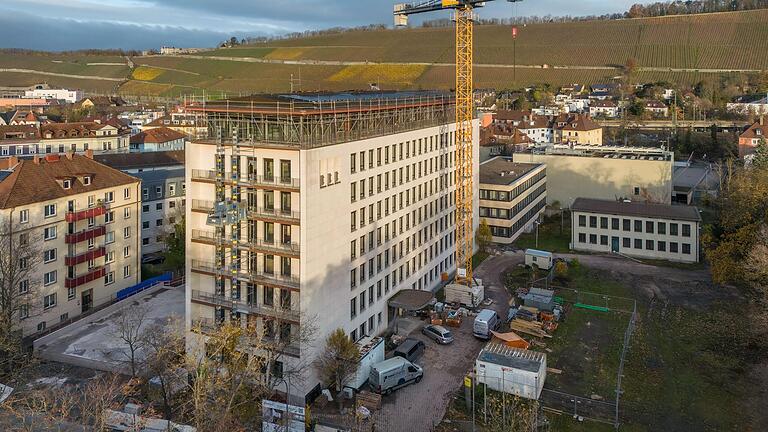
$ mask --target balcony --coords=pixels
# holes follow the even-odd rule
[[[238,182],[239,185],[248,187],[259,186],[265,188],[272,189],[291,190],[298,191],[300,188],[300,180],[296,178],[256,175],[244,175]],[[209,170],[204,170],[192,169],[192,177],[193,181],[212,183],[216,181],[217,175],[215,171]],[[230,184],[234,183],[230,172],[225,172],[225,181]]]
[[[192,290],[192,302],[230,309],[234,311],[250,314],[272,317],[282,320],[295,322],[298,323],[300,319],[300,315],[299,311],[279,307],[275,307],[264,305],[258,305],[242,300],[228,298],[225,296],[197,290]]]
[[[255,219],[265,219],[282,223],[288,223],[296,225],[300,224],[300,212],[294,211],[271,208],[255,207],[248,207],[248,217]]]
[[[106,275],[106,271],[104,267],[99,267],[89,271],[89,272],[83,275],[78,276],[74,278],[67,278],[65,281],[65,288],[76,288],[86,284],[104,277]]]
[[[104,246],[99,248],[90,250],[84,253],[78,255],[65,257],[65,266],[75,266],[82,263],[102,257],[105,255],[105,250]]]
[[[75,212],[67,212],[65,216],[66,222],[70,223],[80,221],[86,219],[104,215],[106,212],[106,206],[99,206],[92,208]]]
[[[191,210],[197,212],[208,213],[214,210],[214,201],[209,201],[193,199],[192,202]]]
[[[81,232],[70,234],[65,235],[65,244],[76,244],[88,240],[97,238],[105,235],[107,229],[103,226],[98,226],[93,228],[81,231]]]
[[[227,266],[221,267],[217,266],[212,262],[200,260],[192,260],[192,271],[200,273],[231,278],[236,278],[243,281],[249,281],[253,283],[297,290],[300,288],[300,278],[290,275],[283,275],[259,271],[251,271],[243,269],[237,270]]]
[[[247,249],[253,251],[261,252],[294,257],[298,257],[300,252],[300,245],[297,243],[283,243],[261,239],[253,238],[241,240],[238,244],[241,249]],[[193,242],[212,245],[216,245],[216,236],[214,231],[197,230],[193,229],[191,238]],[[232,245],[232,240],[226,239],[224,244]]]

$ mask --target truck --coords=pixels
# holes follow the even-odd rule
[[[373,365],[384,361],[385,357],[385,343],[382,337],[363,338],[356,344],[360,352],[359,368],[354,378],[347,386],[352,387],[355,391],[359,391],[369,379],[370,372]]]
[[[419,366],[401,357],[397,356],[371,366],[369,377],[369,384],[372,391],[376,393],[388,395],[393,391],[412,383],[419,383],[423,377],[423,369]]]
[[[445,286],[445,303],[458,303],[473,309],[480,306],[485,299],[484,294],[484,287],[481,279],[475,279],[473,282],[471,287],[464,285],[453,283]]]

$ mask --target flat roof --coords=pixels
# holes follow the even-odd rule
[[[427,306],[434,297],[434,294],[430,291],[425,291],[409,289],[398,291],[388,302],[389,306],[404,309],[408,311],[415,311],[420,310]]]
[[[628,202],[609,200],[603,200],[584,198],[577,198],[571,207],[572,211],[594,213],[618,215],[619,216],[630,216],[667,219],[700,222],[701,218],[698,208],[693,206],[674,205],[639,202]]]
[[[516,348],[509,347],[501,344],[489,343],[481,352],[477,358],[481,361],[496,364],[511,368],[535,373],[539,372],[540,368],[546,357],[543,353]]]
[[[530,172],[542,166],[542,164],[517,163],[505,158],[498,157],[485,162],[480,165],[480,184],[505,185],[511,185]]]

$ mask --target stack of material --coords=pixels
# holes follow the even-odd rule
[[[451,311],[453,312],[449,312],[447,317],[445,320],[445,325],[452,327],[461,327],[462,321],[462,315],[457,311]]]
[[[510,322],[510,326],[512,330],[537,337],[544,338],[550,338],[553,337],[543,330],[540,322],[534,321],[527,321],[520,319],[515,319]]]
[[[359,405],[367,408],[372,411],[380,409],[381,405],[381,395],[377,394],[367,391],[362,391],[357,394],[357,401]]]
[[[522,297],[526,306],[537,308],[538,310],[552,311],[555,305],[554,298],[554,291],[537,288],[531,288],[527,294]]]
[[[518,348],[526,350],[530,347],[530,344],[524,339],[518,335],[513,332],[504,333],[500,333],[492,331],[493,338],[492,342],[502,344],[512,348]]]

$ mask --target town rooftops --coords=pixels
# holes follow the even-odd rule
[[[28,160],[19,160],[11,157],[7,164],[12,172],[0,181],[0,208],[4,209],[11,208],[55,200],[69,196],[126,185],[139,182],[139,180],[118,170],[103,165],[91,159],[92,152],[88,151],[86,156],[69,153],[65,155],[53,154],[47,155],[43,158],[36,158]],[[63,179],[72,180],[69,188],[65,189],[62,184]],[[90,177],[90,184],[85,185],[83,180],[86,176]]]
[[[650,109],[666,109],[667,107],[665,104],[659,101],[655,100],[649,100],[644,103],[645,108]]]
[[[11,125],[9,126],[0,126],[0,142],[5,141],[12,141],[16,142],[29,141],[36,141],[40,139],[40,131],[35,125]]]
[[[689,206],[661,204],[640,202],[627,202],[611,200],[603,200],[584,198],[577,198],[573,203],[571,207],[571,211],[589,213],[608,214],[620,216],[628,216],[700,222],[701,218],[697,207]]]
[[[516,163],[501,157],[496,157],[480,165],[480,184],[503,185],[508,185],[512,184],[530,172],[542,166],[538,164]]]
[[[761,94],[751,94],[739,96],[734,99],[732,103],[751,104],[768,104],[768,95],[763,93]]]
[[[618,106],[616,102],[612,100],[598,100],[591,103],[589,107],[602,108],[613,108]]]
[[[94,159],[98,162],[116,169],[125,170],[147,168],[168,167],[184,165],[185,161],[185,153],[182,149],[177,151],[142,152],[132,153],[110,153],[95,155]]]
[[[107,128],[111,128],[120,131],[117,127],[107,124],[103,124],[91,122],[75,122],[71,123],[52,123],[39,126],[42,139],[80,138],[97,136],[96,131]]]
[[[131,144],[163,143],[175,141],[186,138],[186,135],[175,130],[165,127],[161,127],[159,128],[147,130],[133,136],[130,139]]]
[[[559,129],[567,131],[590,131],[598,129],[602,127],[589,117],[584,115],[569,115],[566,117],[561,116],[556,120]]]
[[[542,365],[546,360],[546,354],[539,352],[526,350],[518,348],[509,347],[502,344],[490,343],[482,350],[478,356],[478,360],[485,362],[496,364],[515,369],[536,373],[540,371]]]

